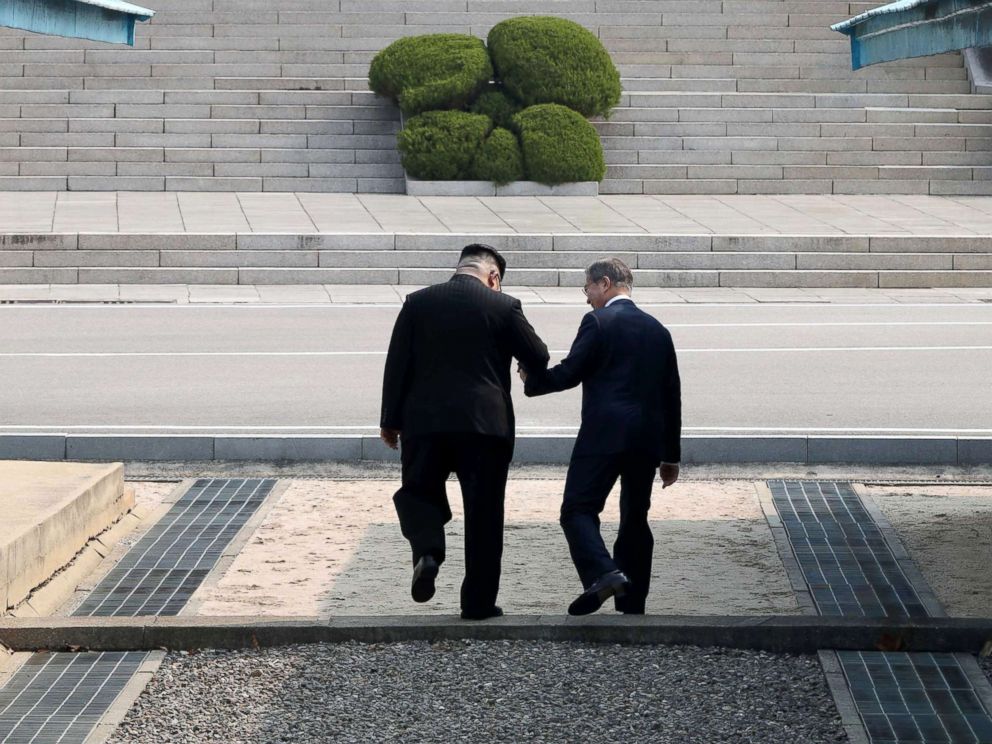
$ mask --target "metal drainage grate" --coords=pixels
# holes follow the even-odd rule
[[[768,485],[794,554],[820,614],[829,616],[926,617],[928,613],[922,601],[893,555],[880,530],[851,486],[845,483],[804,481],[769,481]]]
[[[0,742],[12,744],[28,743],[37,744],[82,744],[124,687],[148,656],[146,652],[35,653],[0,691]]]
[[[74,615],[122,616],[178,614],[240,529],[245,525],[274,487],[274,479],[202,479],[197,481],[158,522],[134,545],[77,610]],[[86,653],[35,653],[0,691],[0,744],[82,744],[148,655],[144,652]]]
[[[125,556],[107,575],[73,614],[79,616],[177,615],[220,557],[232,539],[251,517],[271,491],[276,481],[265,479],[201,479],[196,482],[169,511]]]
[[[992,720],[960,660],[955,654],[897,653],[838,651],[837,655],[859,714],[872,742],[946,742],[976,744],[992,743]],[[964,664],[974,665],[974,658],[965,657]]]

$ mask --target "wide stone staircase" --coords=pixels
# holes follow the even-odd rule
[[[400,120],[396,108],[367,90],[367,68],[374,54],[399,36],[440,32],[470,33],[483,37],[500,19],[521,14],[556,14],[593,29],[610,51],[621,72],[625,93],[610,120],[597,122],[609,163],[602,194],[819,194],[992,195],[992,95],[974,94],[959,53],[878,65],[852,73],[848,41],[828,26],[879,4],[827,0],[166,0],[149,0],[157,15],[149,24],[137,24],[135,49],[0,29],[0,191],[155,191],[404,193],[405,184],[394,143]],[[3,274],[17,281],[13,267]]]

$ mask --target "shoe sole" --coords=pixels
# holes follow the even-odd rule
[[[574,607],[570,607],[569,614],[575,616],[580,616],[594,613],[599,610],[606,601],[611,597],[621,597],[625,596],[627,592],[627,588],[625,584],[621,584],[610,587],[605,587],[597,592],[595,596],[596,603],[593,605]]]
[[[436,565],[427,567],[414,579],[411,590],[412,597],[415,602],[422,603],[429,601],[435,595],[435,580],[438,574],[438,568]]]

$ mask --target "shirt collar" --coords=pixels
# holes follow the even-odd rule
[[[608,307],[612,304],[620,300],[625,300],[631,302],[633,301],[629,296],[620,294],[612,298],[606,303],[604,307]]]

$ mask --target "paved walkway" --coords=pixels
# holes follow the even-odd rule
[[[569,233],[695,235],[810,235],[967,236],[992,234],[992,197],[947,197],[900,195],[745,195],[723,196],[695,195],[610,195],[595,197],[418,197],[399,195],[296,193],[79,192],[0,192],[0,233],[114,233],[137,234],[269,233],[430,234],[458,233],[484,235]]]

